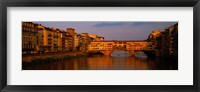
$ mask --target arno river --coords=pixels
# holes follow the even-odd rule
[[[105,56],[99,55],[95,55],[93,56],[84,57],[78,58],[74,58],[63,61],[57,62],[53,62],[41,65],[31,66],[26,67],[22,70],[178,70],[178,63],[177,61],[161,59],[159,58],[154,58],[148,59],[150,58],[143,59],[132,57],[128,57],[124,58]]]

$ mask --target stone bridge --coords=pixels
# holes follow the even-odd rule
[[[117,50],[123,50],[127,52],[131,55],[133,55],[136,53],[134,52],[141,51],[148,51],[152,52],[155,51],[153,45],[153,43],[149,41],[141,40],[137,41],[139,40],[123,41],[118,41],[115,40],[111,41],[94,41],[90,42],[90,44],[88,46],[87,51],[90,52],[100,52],[104,54],[105,55],[111,55],[109,54]]]

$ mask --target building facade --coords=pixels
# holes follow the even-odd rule
[[[161,30],[153,30],[155,31],[151,31],[153,32],[149,35],[147,40],[150,41],[152,41],[153,46],[156,52],[156,56],[161,56],[162,50],[162,34]]]
[[[35,52],[37,49],[37,40],[38,42],[37,35],[38,31],[37,24],[35,24],[31,22],[22,22],[22,53],[24,54],[28,54],[35,53]]]
[[[105,38],[101,37],[100,37],[94,34],[92,36],[87,33],[83,33],[79,34],[75,33],[75,29],[71,28],[67,28],[66,31],[58,29],[59,28],[52,28],[48,27],[33,23],[34,22],[23,22],[22,25],[22,48],[24,53],[29,53],[33,52],[43,54],[41,53],[51,52],[70,51],[79,51],[86,52],[87,50],[87,45],[93,40],[101,41]]]
[[[166,28],[164,32],[162,34],[162,55],[166,57],[172,57],[177,58],[178,56],[178,23],[176,24]]]
[[[155,48],[156,54],[158,56],[167,57],[178,58],[178,23],[175,24],[169,27],[165,28],[165,31],[156,30],[152,31],[152,32],[149,36],[147,40],[150,41],[154,42],[153,43],[153,47]]]

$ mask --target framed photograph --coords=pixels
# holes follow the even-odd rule
[[[46,1],[36,0],[32,1],[16,0],[1,1],[1,16],[0,56],[1,66],[0,71],[1,75],[0,86],[2,92],[11,92],[26,91],[30,92],[35,91],[72,91],[76,92],[87,91],[119,91],[150,92],[199,92],[199,61],[198,60],[199,11],[200,5],[199,0],[176,0],[170,1],[160,0],[121,0],[111,1],[103,0],[99,1],[85,0],[50,0]]]

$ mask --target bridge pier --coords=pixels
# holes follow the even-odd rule
[[[131,55],[129,56],[133,56],[135,53],[135,51],[133,50],[127,52]]]
[[[109,56],[111,52],[112,51],[104,51],[104,55],[107,56]]]

